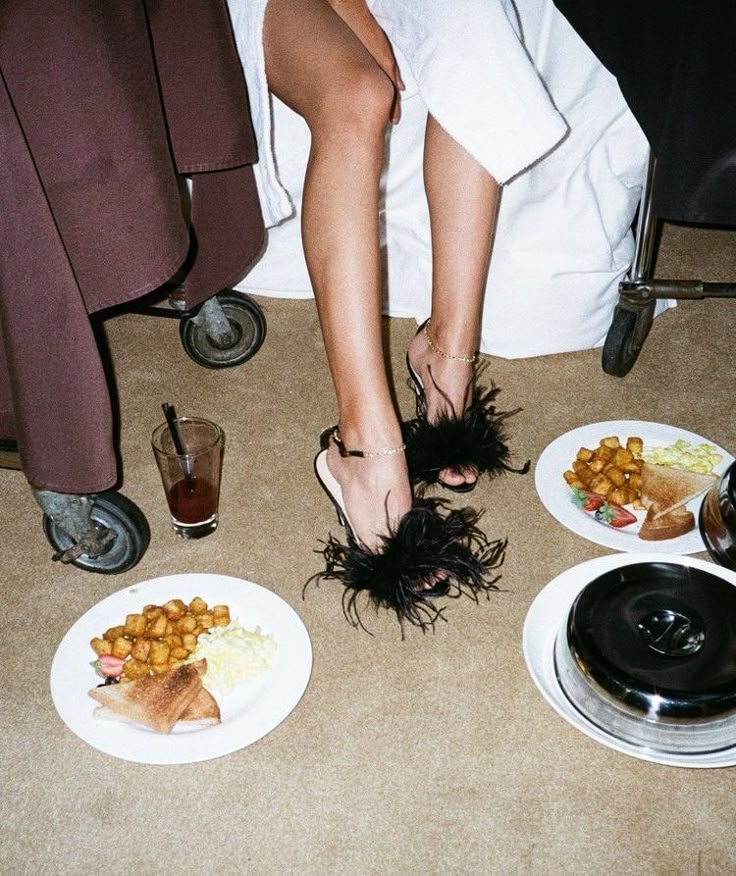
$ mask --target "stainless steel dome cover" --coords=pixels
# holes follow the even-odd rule
[[[586,585],[571,606],[564,629],[559,631],[555,644],[555,667],[561,687],[575,708],[606,732],[635,745],[677,754],[716,751],[736,745],[736,587],[718,576],[677,562],[675,557],[672,562],[641,562],[612,569]]]

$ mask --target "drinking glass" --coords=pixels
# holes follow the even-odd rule
[[[218,511],[224,442],[224,433],[216,423],[198,417],[177,417],[173,421],[182,453],[177,451],[177,443],[168,422],[163,423],[154,430],[151,441],[154,454],[160,473],[175,533],[183,539],[194,539],[203,537],[213,532],[218,526]]]

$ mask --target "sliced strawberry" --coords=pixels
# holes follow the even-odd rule
[[[594,511],[601,507],[606,501],[604,497],[598,494],[590,493],[587,499],[583,505],[583,509],[587,511]]]
[[[103,677],[118,677],[122,671],[126,659],[111,655],[100,655],[97,660],[91,663],[97,674]]]
[[[573,502],[580,508],[586,511],[594,511],[601,507],[606,501],[604,497],[591,491],[579,488],[572,488],[573,497]]]
[[[629,525],[637,521],[636,516],[625,508],[617,503],[606,501],[596,512],[596,517],[612,527],[619,528]]]

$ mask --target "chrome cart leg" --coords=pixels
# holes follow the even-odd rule
[[[640,203],[635,240],[635,249],[633,261],[628,277],[633,281],[649,279],[653,274],[657,241],[661,225],[660,220],[652,214],[652,196],[656,159],[650,154],[647,176]]]
[[[650,155],[647,176],[641,199],[635,239],[635,249],[633,261],[626,280],[619,285],[619,299],[614,310],[612,322],[606,337],[602,353],[602,367],[605,372],[614,376],[624,376],[631,370],[641,350],[652,324],[656,302],[654,297],[649,295],[649,287],[653,273],[661,222],[652,212],[651,203],[656,160]]]

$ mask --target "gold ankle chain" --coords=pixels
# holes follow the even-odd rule
[[[405,451],[406,447],[405,443],[395,447],[378,449],[374,451],[352,450],[346,449],[339,431],[339,427],[335,426],[331,433],[331,437],[338,449],[342,457],[374,458],[392,455]]]
[[[430,331],[430,318],[425,323],[425,333],[429,347],[435,353],[448,360],[465,362],[471,364],[475,364],[478,358],[478,354],[474,353],[471,355],[454,355],[446,352],[436,345],[432,338]]]

